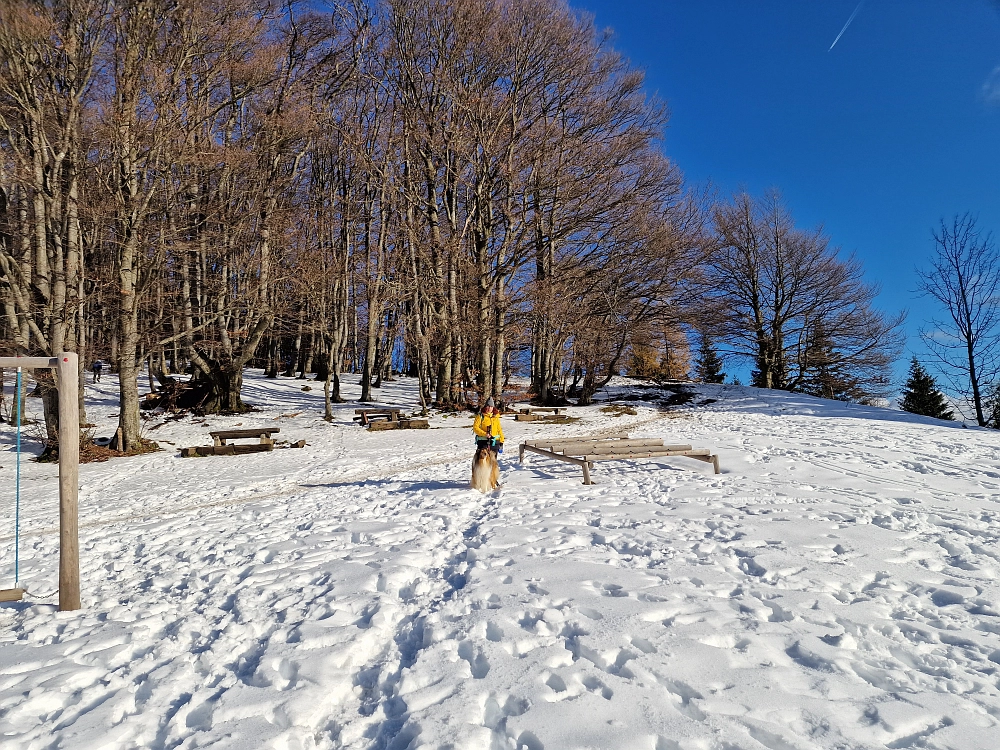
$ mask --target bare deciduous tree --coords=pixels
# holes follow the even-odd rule
[[[991,233],[979,230],[975,217],[968,213],[954,217],[949,224],[942,220],[938,229],[933,231],[934,253],[929,269],[918,270],[920,291],[938,302],[944,309],[947,318],[932,320],[930,327],[921,330],[921,337],[937,358],[942,370],[954,388],[971,403],[978,424],[985,427],[989,417],[984,408],[985,390],[1000,374],[1000,261]]]
[[[0,169],[13,177],[4,197],[9,240],[0,241],[0,286],[7,328],[19,354],[77,351],[79,343],[84,276],[81,222],[81,178],[86,158],[84,146],[85,112],[97,70],[108,19],[108,0],[55,0],[43,3],[12,0],[4,4],[0,33]],[[58,434],[57,394],[54,388],[42,387],[47,438],[54,445]],[[51,382],[48,373],[38,373],[41,383]]]
[[[750,359],[755,367],[753,385],[786,390],[808,390],[818,368],[824,368],[828,378],[836,369],[852,386],[838,395],[860,401],[880,395],[888,384],[888,370],[900,350],[902,315],[888,316],[873,307],[878,288],[864,281],[862,267],[854,257],[842,258],[820,231],[799,231],[776,192],[760,200],[743,193],[715,210],[715,225],[719,248],[710,269],[708,293],[727,311],[724,320],[725,332],[736,353]]]

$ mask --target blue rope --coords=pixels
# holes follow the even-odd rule
[[[17,410],[16,427],[16,470],[15,511],[15,588],[19,582],[19,512],[20,490],[20,467],[21,445],[21,411],[23,403],[21,399],[22,371],[18,366],[16,377],[15,404]]]

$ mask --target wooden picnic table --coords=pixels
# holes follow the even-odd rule
[[[181,448],[181,457],[187,457],[218,455],[238,455],[273,451],[275,443],[271,435],[280,432],[280,428],[268,427],[213,431],[209,433],[213,440],[213,446],[201,446]],[[258,438],[260,442],[253,444],[232,444],[226,441],[246,439]]]
[[[387,408],[367,408],[355,409],[355,414],[354,421],[358,421],[361,426],[368,426],[370,422],[378,420],[387,420],[391,422],[399,422],[400,414],[406,409],[400,408],[391,407]]]
[[[266,427],[255,428],[236,430],[229,430],[213,431],[209,433],[213,440],[215,446],[227,446],[227,440],[232,440],[254,438],[259,438],[261,445],[270,444],[272,447],[274,442],[270,435],[280,432],[280,428]]]
[[[550,417],[559,417],[561,413],[566,411],[566,407],[528,407],[521,408],[515,416],[515,421],[526,422],[544,420]]]
[[[519,409],[521,414],[551,413],[557,416],[566,411],[566,407],[527,407]]]

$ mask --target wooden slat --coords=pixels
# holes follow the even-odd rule
[[[18,601],[23,598],[24,590],[23,588],[13,588],[11,589],[6,589],[0,590],[0,602],[9,602]]]
[[[564,439],[556,441],[529,441],[532,445],[562,452],[573,452],[581,448],[600,448],[611,447],[615,448],[624,447],[628,448],[652,446],[661,447],[665,446],[662,439],[635,439],[629,440],[607,439],[581,440]]]
[[[258,428],[235,430],[229,430],[213,431],[209,433],[211,437],[215,438],[228,439],[251,438],[263,435],[269,435],[280,432],[280,428],[263,427]]]
[[[693,450],[692,446],[688,445],[664,445],[635,446],[622,446],[606,445],[572,451],[571,455],[583,455],[611,453],[620,453],[625,454],[649,452],[687,452]]]
[[[615,437],[590,438],[582,437],[578,437],[562,438],[554,440],[538,440],[526,441],[534,445],[550,445],[557,446],[567,444],[604,444],[627,445],[659,445],[663,443],[663,439],[651,438],[629,438],[626,436],[619,436]]]
[[[656,450],[624,451],[617,453],[597,453],[587,454],[580,457],[588,461],[621,460],[640,458],[676,456],[707,456],[711,453],[709,449],[665,450]]]
[[[631,446],[601,445],[581,444],[566,446],[558,446],[550,449],[556,452],[563,453],[567,455],[578,456],[607,453],[628,453],[636,451],[658,451],[663,450],[678,451],[689,450],[693,447],[689,445],[679,445],[665,446],[661,443],[641,446]]]

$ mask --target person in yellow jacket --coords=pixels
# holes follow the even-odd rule
[[[475,418],[473,425],[477,447],[488,444],[495,456],[503,450],[504,437],[500,419],[500,411],[495,407],[493,398],[489,398]]]

